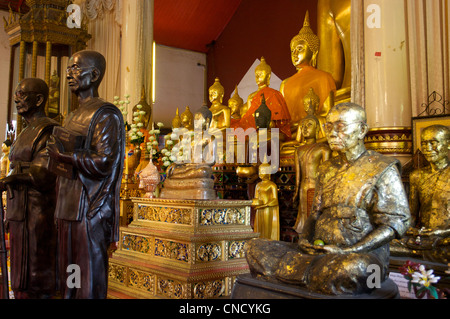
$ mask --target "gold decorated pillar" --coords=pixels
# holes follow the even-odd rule
[[[407,46],[405,0],[364,0],[365,17],[364,22],[365,84],[365,103],[370,131],[366,138],[366,145],[370,148],[385,154],[394,156],[404,163],[411,155],[411,103],[408,77]]]

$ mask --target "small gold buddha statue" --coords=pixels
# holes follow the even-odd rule
[[[317,115],[316,111],[320,103],[320,100],[317,94],[315,94],[314,89],[310,87],[310,89],[303,99],[303,103],[308,117],[313,117],[318,121],[317,130],[318,130],[315,143],[319,143],[326,142],[326,137],[325,132],[323,126],[326,120],[324,116]],[[280,150],[280,154],[284,156],[289,156],[294,153],[296,148],[306,143],[303,134],[303,128],[299,125],[294,139],[285,142],[281,144]],[[300,120],[300,124],[304,121],[302,120],[304,119]]]
[[[394,241],[391,245],[391,255],[413,257],[434,262],[445,263],[450,263],[450,161],[448,154],[450,147],[450,129],[443,125],[432,125],[422,130],[421,137],[421,145],[422,151],[429,165],[415,170],[410,174],[410,189],[409,202],[412,218],[412,226],[402,239]]]
[[[235,128],[239,127],[238,124],[241,118],[241,110],[244,104],[243,99],[239,96],[238,91],[237,84],[233,95],[228,101],[228,107],[230,108],[231,112],[231,116],[230,127]]]
[[[12,142],[8,139],[2,143],[2,152],[1,163],[0,178],[3,178],[7,176],[9,172],[10,166],[9,155]]]
[[[278,91],[269,87],[270,83],[271,73],[272,73],[270,65],[266,61],[264,57],[261,57],[261,62],[255,69],[255,80],[258,87],[258,90],[250,94],[244,107],[247,109],[246,113],[241,118],[239,126],[245,129],[251,128],[256,128],[254,115],[256,111],[262,103],[263,95],[267,106],[271,111],[272,128],[278,128],[280,133],[280,140],[282,141],[291,138],[291,131],[290,127],[291,123],[291,117],[283,95]]]
[[[316,116],[312,114],[308,114],[301,122],[299,128],[301,132],[303,143],[295,150],[294,157],[295,170],[296,174],[295,185],[295,189],[293,199],[294,204],[298,198],[298,212],[296,222],[293,228],[297,233],[301,233],[306,220],[310,213],[310,205],[314,192],[317,174],[319,165],[328,160],[332,154],[331,150],[327,143],[318,142],[318,138],[320,131],[320,123]]]
[[[52,74],[50,78],[49,90],[48,103],[48,114],[53,117],[59,113],[60,93],[60,79],[57,73],[57,70],[55,69]]]
[[[172,128],[181,128],[182,124],[181,122],[181,118],[179,114],[179,108],[176,109],[176,114],[172,121]]]
[[[279,240],[280,236],[279,208],[278,197],[278,189],[276,184],[271,179],[271,175],[266,172],[270,169],[270,164],[263,162],[258,169],[258,174],[261,181],[256,184],[254,198],[252,202],[252,206],[256,211],[254,225],[254,231],[260,233],[260,238],[264,238],[272,240]]]
[[[319,39],[313,32],[310,26],[309,17],[309,13],[307,10],[303,26],[299,33],[292,38],[290,45],[292,62],[297,70],[296,74],[282,81],[280,91],[283,95],[287,105],[291,117],[292,131],[295,135],[299,121],[307,115],[304,104],[303,98],[308,92],[312,88],[319,97],[320,103],[315,115],[325,117],[334,103],[334,97],[336,90],[336,85],[331,73],[316,69],[317,59],[320,44]]]
[[[181,121],[181,126],[191,131],[194,129],[194,124],[193,122],[194,118],[192,113],[190,110],[189,106],[186,106],[186,108],[184,112],[182,113],[180,117]]]
[[[222,104],[224,95],[224,88],[221,84],[219,78],[215,78],[215,82],[209,89],[209,99],[212,104],[210,107],[210,111],[212,112],[212,120],[210,125],[210,129],[215,129],[224,130],[230,127],[231,121],[231,111],[229,107]]]

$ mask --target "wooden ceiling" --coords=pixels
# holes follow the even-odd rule
[[[209,45],[218,38],[238,8],[242,0],[154,0],[154,39],[156,43],[163,45],[184,49],[206,53],[209,49]],[[9,11],[10,6],[13,11],[25,13],[29,10],[25,0],[0,0],[0,10]]]

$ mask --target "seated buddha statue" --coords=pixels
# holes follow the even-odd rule
[[[3,178],[7,176],[9,172],[10,166],[9,156],[10,150],[12,144],[11,140],[7,139],[2,144],[2,152],[1,163],[0,178]]]
[[[210,109],[206,107],[195,113],[194,120],[194,138],[192,142],[191,140],[189,153],[190,157],[188,161],[177,161],[169,166],[166,171],[166,177],[160,194],[160,198],[188,199],[200,199],[211,200],[216,199],[216,193],[214,189],[213,172],[211,167],[215,164],[216,152],[216,143],[213,136],[209,135],[208,132],[211,115]],[[198,133],[202,133],[200,139]]]
[[[209,129],[218,129],[222,131],[230,127],[231,121],[231,111],[229,107],[222,104],[224,95],[224,88],[221,84],[219,78],[216,78],[214,83],[209,89],[209,99],[212,104],[210,107],[210,111],[212,112],[212,120],[210,124]]]
[[[303,97],[308,93],[311,87],[319,97],[320,101],[316,114],[325,117],[330,109],[334,104],[334,95],[336,91],[336,85],[331,73],[316,69],[317,57],[319,50],[319,39],[313,32],[310,26],[309,19],[309,14],[307,11],[303,26],[299,33],[292,38],[290,45],[292,62],[298,71],[293,75],[281,82],[280,91],[283,95],[287,105],[291,118],[292,132],[296,132],[300,120],[306,116],[306,114]]]
[[[291,131],[290,127],[291,119],[290,113],[282,94],[278,91],[269,87],[271,75],[271,67],[266,62],[263,56],[259,65],[255,69],[255,79],[258,86],[258,90],[250,94],[246,103],[247,111],[242,117],[239,123],[239,127],[243,128],[244,130],[250,128],[256,128],[255,117],[254,115],[256,110],[261,106],[264,95],[265,103],[271,112],[272,128],[278,128],[280,133],[280,141],[286,140],[291,138]]]
[[[241,109],[243,105],[243,100],[239,95],[237,85],[236,87],[233,95],[228,101],[228,107],[230,108],[231,112],[231,117],[230,126],[231,128],[235,128],[239,127],[238,124],[241,118]]]
[[[413,257],[433,262],[450,263],[450,161],[448,157],[448,151],[450,147],[450,131],[448,127],[441,125],[433,125],[424,129],[421,134],[421,151],[430,165],[414,170],[410,175],[410,189],[409,202],[412,218],[412,226],[402,239],[394,241],[391,245],[391,256]]]
[[[324,129],[325,117],[321,116],[316,113],[318,107],[320,103],[320,99],[311,87],[308,94],[304,96],[303,101],[307,115],[305,118],[314,116],[314,118],[318,121],[317,128],[317,134],[315,142],[318,143],[326,142],[326,137]],[[295,139],[292,139],[281,144],[280,149],[280,154],[284,156],[288,156],[294,153],[296,148],[302,145],[306,142],[303,129],[301,125],[303,118],[300,122],[295,135]]]

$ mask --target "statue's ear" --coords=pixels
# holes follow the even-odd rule
[[[317,64],[317,60],[318,52],[314,53],[313,54],[313,55],[311,59],[310,64],[312,67],[316,68]]]
[[[45,100],[44,95],[40,93],[36,94],[36,106],[40,107],[44,102]]]
[[[93,68],[92,73],[91,71],[92,76],[91,81],[94,82],[98,81],[100,77],[100,72],[97,68]]]

